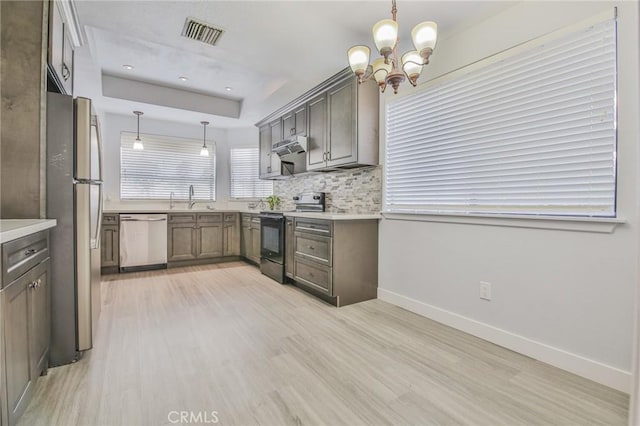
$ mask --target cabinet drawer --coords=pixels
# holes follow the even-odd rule
[[[119,214],[104,214],[103,217],[103,225],[109,225],[118,224],[119,222]]]
[[[49,257],[48,231],[43,231],[15,240],[6,243],[2,245],[2,282],[5,286],[19,277],[33,267]]]
[[[181,214],[177,213],[175,214],[169,214],[168,217],[168,223],[176,223],[195,222],[196,220],[196,214],[194,213],[185,213]]]
[[[329,220],[316,219],[300,218],[295,218],[295,231],[298,232],[298,231],[312,233],[320,235],[331,236],[332,234],[332,222]]]
[[[297,281],[312,287],[329,295],[332,295],[332,268],[296,258],[294,268],[294,279]]]
[[[224,222],[236,222],[238,218],[238,214],[236,213],[225,213],[224,216]]]
[[[296,232],[294,245],[295,251],[295,255],[324,264],[331,266],[332,262],[332,239],[328,237],[306,233]]]
[[[246,225],[250,224],[251,220],[252,220],[252,216],[249,214],[241,214],[241,218],[242,222],[243,225],[248,224]]]
[[[222,222],[222,213],[205,213],[203,214],[197,214],[197,222],[200,223],[213,223]]]

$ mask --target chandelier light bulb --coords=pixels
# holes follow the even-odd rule
[[[355,46],[349,49],[348,54],[349,63],[353,72],[357,75],[361,75],[364,74],[369,64],[370,49],[366,46]]]
[[[375,24],[372,31],[375,44],[380,54],[386,58],[391,54],[397,42],[398,30],[398,23],[391,19],[384,19]]]

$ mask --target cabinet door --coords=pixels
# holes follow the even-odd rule
[[[260,230],[259,226],[255,227],[251,226],[251,249],[249,254],[249,258],[256,263],[260,263],[260,246],[261,241]]]
[[[271,145],[272,145],[283,140],[282,121],[279,119],[271,123],[270,122],[271,132]],[[276,154],[272,154],[270,158],[270,173],[280,174],[281,166],[281,162],[279,156]]]
[[[241,231],[241,256],[248,258],[251,248],[251,226],[242,226]]]
[[[285,273],[288,278],[293,278],[294,270],[294,239],[293,218],[286,218],[285,237]]]
[[[119,229],[118,225],[103,225],[101,236],[101,266],[106,267],[119,266]]]
[[[50,2],[49,42],[48,61],[58,77],[61,82],[62,80],[63,49],[64,43],[64,24],[62,16],[58,6],[58,2]]]
[[[271,129],[268,124],[259,128],[259,176],[261,177],[265,176],[269,174],[271,170]]]
[[[30,318],[29,324],[30,336],[30,350],[31,372],[32,377],[35,378],[48,368],[48,356],[50,337],[50,289],[49,262],[48,260],[33,269],[33,274],[29,284],[32,287],[28,290]]]
[[[327,95],[329,132],[327,146],[327,166],[337,166],[352,163],[357,161],[356,107],[357,84],[355,79],[350,79],[346,83],[329,91]]]
[[[321,169],[325,167],[325,150],[327,134],[327,108],[326,95],[324,94],[308,102],[308,130],[307,141],[308,145],[307,150],[307,170]]]
[[[238,230],[238,225],[235,223],[224,223],[223,242],[223,256],[236,256],[240,254],[240,248],[239,250],[240,242],[240,236]]]
[[[223,254],[223,223],[208,223],[206,224],[201,224],[198,230],[197,259],[207,258],[212,258],[221,257]]]
[[[170,224],[168,227],[167,247],[168,251],[168,261],[192,260],[196,258],[196,231],[197,231],[195,223],[178,223],[176,224]]]
[[[294,110],[293,115],[294,113],[294,118],[295,126],[293,134],[303,136],[307,136],[307,106],[306,104]]]
[[[29,296],[32,274],[27,273],[2,290],[2,305],[4,329],[4,352],[6,376],[2,379],[6,380],[7,414],[9,424],[13,425],[24,411],[32,393],[32,377],[29,335],[29,325],[30,321],[29,312]]]
[[[283,138],[287,138],[290,136],[294,135],[296,131],[296,127],[295,118],[293,110],[282,117]]]
[[[73,81],[74,59],[74,55],[73,46],[71,42],[69,31],[65,23],[64,28],[63,51],[63,58],[61,74],[61,80],[67,94],[72,96],[73,92]]]

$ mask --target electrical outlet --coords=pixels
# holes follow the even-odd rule
[[[489,301],[491,300],[491,283],[481,281],[480,284],[480,299],[486,300]]]

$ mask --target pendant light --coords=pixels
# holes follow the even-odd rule
[[[141,141],[139,132],[140,126],[140,115],[143,115],[143,112],[139,111],[133,111],[134,114],[137,115],[137,136],[134,142],[133,147],[134,150],[143,150],[144,148],[142,141]]]
[[[202,148],[199,155],[208,157],[209,155],[209,151],[206,144],[206,126],[210,123],[207,121],[201,121],[200,123],[202,124],[204,129],[203,144]]]

